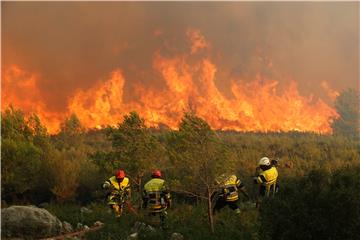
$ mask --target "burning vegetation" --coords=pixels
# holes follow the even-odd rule
[[[19,66],[13,65],[3,71],[2,82],[2,105],[3,109],[11,104],[22,109],[26,112],[35,112],[51,133],[56,133],[64,116],[75,113],[86,128],[102,128],[108,125],[114,125],[121,121],[124,115],[131,111],[137,111],[145,120],[146,125],[152,127],[167,126],[172,129],[176,129],[184,111],[191,110],[208,122],[213,129],[243,131],[258,131],[262,132],[277,131],[308,131],[320,133],[331,133],[331,120],[339,116],[335,110],[321,99],[313,96],[304,96],[300,94],[295,79],[279,79],[288,84],[284,87],[280,87],[278,79],[271,79],[259,73],[249,79],[231,78],[230,94],[226,95],[219,88],[216,81],[218,68],[211,56],[212,47],[200,31],[195,29],[188,29],[185,34],[189,43],[185,51],[166,55],[159,50],[153,53],[152,62],[152,70],[164,83],[162,87],[154,86],[146,86],[140,83],[128,83],[121,68],[114,69],[107,79],[100,80],[94,85],[86,89],[78,89],[67,101],[67,110],[62,112],[52,110],[42,97],[38,82],[41,75],[27,72]],[[131,98],[126,100],[124,96],[126,83],[131,85]],[[323,82],[327,92],[334,96],[339,94]],[[268,67],[273,67],[270,60]]]

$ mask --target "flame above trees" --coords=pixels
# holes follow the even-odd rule
[[[232,79],[231,90],[231,97],[225,96],[216,85],[217,66],[206,53],[210,51],[211,45],[198,30],[191,29],[186,32],[190,44],[189,51],[171,56],[161,54],[159,50],[153,54],[153,69],[161,76],[165,83],[165,88],[146,87],[141,84],[133,85],[134,90],[132,100],[124,101],[124,87],[126,80],[121,69],[115,69],[106,80],[100,81],[94,86],[86,90],[78,90],[68,101],[68,113],[75,113],[85,127],[92,128],[99,128],[109,125],[114,125],[122,121],[124,115],[131,111],[135,111],[144,118],[147,126],[156,127],[163,125],[176,129],[184,112],[190,108],[209,123],[212,128],[225,130],[248,131],[312,131],[320,133],[331,133],[331,119],[337,117],[336,111],[320,99],[314,100],[312,96],[303,96],[299,93],[296,82],[288,79],[288,86],[280,90],[278,81],[258,74],[252,79]],[[3,73],[3,93],[2,97],[3,105],[12,104],[21,108],[27,112],[36,112],[51,132],[56,132],[64,113],[60,113],[48,111],[37,86],[36,75],[29,74],[14,65]]]
[[[50,111],[47,108],[46,102],[42,98],[41,91],[38,86],[38,80],[39,76],[36,74],[30,73],[19,67],[20,66],[12,65],[11,66],[2,71],[1,88],[1,106],[3,110],[10,105],[14,106],[19,108],[26,113],[33,113],[37,114],[40,119],[50,132],[57,132],[59,128],[60,121],[62,120],[61,113]]]

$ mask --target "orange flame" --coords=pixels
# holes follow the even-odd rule
[[[218,88],[215,83],[217,68],[210,58],[198,56],[197,60],[193,59],[195,52],[210,50],[210,45],[198,30],[189,29],[186,34],[191,44],[189,52],[171,57],[166,57],[157,52],[153,55],[153,69],[161,75],[166,85],[164,89],[146,88],[140,84],[134,86],[133,100],[124,101],[124,86],[126,81],[120,69],[114,70],[109,79],[99,82],[88,90],[78,90],[68,101],[68,112],[74,112],[85,126],[89,128],[101,128],[107,125],[114,125],[122,121],[124,115],[131,111],[137,111],[145,120],[147,126],[158,127],[163,124],[173,129],[177,128],[184,111],[190,107],[201,117],[205,119],[214,129],[245,131],[311,131],[321,133],[331,133],[330,119],[338,116],[336,111],[320,99],[314,101],[312,96],[301,96],[298,91],[296,82],[292,80],[288,81],[289,85],[281,92],[278,87],[278,81],[266,78],[259,73],[254,79],[232,79],[231,89],[232,97],[225,96]],[[4,96],[7,103],[18,103],[21,107],[38,113],[47,126],[54,126],[49,122],[55,114],[45,112],[46,107],[38,96],[35,77],[31,75],[28,79],[18,83],[12,91],[17,93]],[[21,85],[35,90],[28,96],[20,98],[19,94]],[[19,70],[12,69],[8,79],[22,77],[22,72],[14,74]],[[9,79],[3,83],[6,88],[13,87]],[[54,121],[58,124],[60,118]]]
[[[102,84],[100,83],[87,91],[79,90],[70,100],[68,108],[70,112],[76,113],[79,119],[88,127],[92,127],[101,128],[106,125],[114,125],[121,121],[122,117],[127,113],[128,109],[124,108],[123,99],[123,88],[125,81],[120,70],[117,70],[112,73],[111,78]]]
[[[6,70],[2,72],[2,80],[1,84],[2,88],[1,95],[2,106],[2,111],[10,105],[19,108],[23,111],[28,114],[32,113],[36,113],[42,122],[47,128],[50,133],[55,133],[59,128],[60,123],[63,119],[59,113],[48,111],[45,103],[43,99],[41,99],[41,93],[38,87],[38,80],[39,76],[35,74],[31,74],[26,71],[15,65],[11,65],[10,67],[6,68]]]

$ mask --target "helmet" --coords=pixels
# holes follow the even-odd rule
[[[259,165],[271,166],[270,165],[270,159],[266,157],[264,157],[259,160]]]
[[[120,170],[117,170],[115,175],[117,179],[123,179],[125,176],[125,172],[123,170],[119,169]]]
[[[160,170],[154,170],[152,173],[152,177],[156,177],[161,178],[162,175]]]

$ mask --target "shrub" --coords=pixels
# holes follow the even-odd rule
[[[317,170],[311,171],[304,179],[290,181],[276,198],[266,200],[262,206],[261,215],[261,229],[260,233],[263,239],[359,239],[360,229],[360,166],[352,169],[348,168],[340,169],[332,173],[322,170]]]

